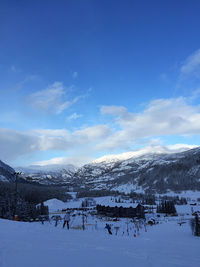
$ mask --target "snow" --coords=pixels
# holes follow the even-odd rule
[[[177,145],[163,146],[159,146],[161,145],[155,146],[148,146],[142,149],[136,151],[132,151],[119,154],[106,155],[93,161],[92,163],[96,164],[97,163],[101,163],[103,162],[110,163],[125,160],[127,160],[133,158],[137,158],[145,155],[150,158],[155,154],[171,154],[179,152],[183,152],[191,149],[194,148],[199,147],[194,145],[180,144],[175,144]]]
[[[113,207],[117,206],[120,207],[120,206],[125,207],[131,207],[135,208],[138,204],[139,203],[133,203],[132,204],[131,199],[127,200],[123,199],[120,195],[116,197],[111,196],[97,197],[93,198],[96,203],[96,204]],[[86,198],[80,198],[78,199],[74,199],[67,202],[63,202],[59,200],[55,199],[53,199],[49,200],[43,203],[46,205],[48,205],[50,214],[51,213],[59,211],[62,211],[62,209],[73,208],[80,208],[82,203],[85,199]],[[190,202],[186,205],[176,205],[176,209],[178,214],[186,215],[189,214],[191,218],[191,213],[196,211],[200,211],[200,204],[198,201],[196,206],[189,205],[192,203]],[[117,201],[120,197],[120,203],[115,202],[116,199]]]
[[[179,227],[176,221],[163,222],[154,226],[148,226],[147,232],[141,230],[140,235],[134,237],[132,231],[129,235],[113,234],[111,237],[103,228],[106,222],[102,222],[102,226],[97,229],[87,227],[85,231],[79,230],[63,230],[61,224],[56,227],[52,224],[46,223],[43,225],[39,223],[30,223],[16,222],[5,220],[0,220],[0,234],[1,238],[0,249],[0,267],[42,267],[46,266],[51,267],[59,266],[82,267],[109,267],[113,266],[118,267],[124,266],[129,267],[135,266],[146,267],[195,267],[199,265],[200,259],[199,248],[200,238],[192,236],[188,222]]]
[[[72,195],[70,196],[74,199],[76,199],[77,192],[67,192],[67,194]]]
[[[144,191],[141,186],[136,185],[138,184],[126,183],[128,184],[124,184],[117,186],[113,187],[112,190],[115,191],[123,192],[127,194],[131,193],[132,191],[136,193],[144,193]]]
[[[60,200],[56,199],[51,199],[46,201],[45,200],[44,205],[49,207],[49,212],[53,212],[58,210],[62,210],[62,209],[66,208],[66,203]]]
[[[8,182],[8,180],[5,176],[1,175],[0,176],[0,181],[3,182]]]
[[[74,165],[70,164],[53,164],[45,165],[43,161],[43,164],[37,164],[25,167],[18,167],[14,168],[18,171],[21,171],[28,174],[35,173],[43,173],[54,172],[58,172],[63,170],[74,171],[76,170],[76,167]]]
[[[190,214],[197,211],[200,211],[200,205],[197,204],[196,206],[192,206],[188,204],[189,205],[176,205],[176,210],[179,215],[182,215],[187,216],[185,215]]]
[[[49,208],[49,212],[52,213],[59,211],[62,211],[62,209],[73,208],[80,208],[83,200],[85,200],[85,198],[81,198],[77,199],[74,199],[67,202],[63,202],[59,200],[55,199],[47,200],[49,201],[44,202],[44,205],[47,205]],[[134,203],[131,203],[122,199],[121,198],[121,203],[116,203],[115,201],[115,197],[110,196],[106,196],[104,197],[99,197],[93,198],[96,203],[96,205],[98,204],[108,206],[108,205],[112,207],[116,206],[131,207],[135,207],[138,205]],[[117,197],[117,198],[118,199],[120,196]]]

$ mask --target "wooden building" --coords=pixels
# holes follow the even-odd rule
[[[107,206],[98,205],[96,206],[98,215],[101,215],[109,217],[134,218],[134,217],[139,218],[145,218],[144,206],[143,206],[140,204],[138,204],[135,208],[131,207],[127,208],[121,207],[123,206],[117,207],[118,206],[113,207]]]

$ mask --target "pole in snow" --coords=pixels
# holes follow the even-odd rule
[[[15,202],[14,206],[15,204],[14,209],[14,220],[17,221],[18,219],[18,217],[16,213],[17,209],[18,197],[18,176],[22,173],[20,172],[15,172],[14,174],[16,179],[15,180]]]

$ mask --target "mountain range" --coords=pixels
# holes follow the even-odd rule
[[[27,167],[17,167],[16,170],[22,172],[21,177],[27,181],[31,182],[35,182],[40,184],[49,185],[65,185],[71,178],[76,170],[76,167],[71,164],[63,165],[54,164],[52,165],[43,165],[45,166],[34,165]]]
[[[198,190],[200,190],[200,148],[196,148],[187,151],[169,154],[151,153],[123,160],[112,160],[106,161],[98,160],[84,166],[76,171],[73,176],[76,183],[80,182],[91,189],[100,189],[117,190],[127,192],[135,191],[136,192],[156,192],[163,193],[167,191]]]
[[[38,167],[33,166],[29,168],[17,168],[17,170],[23,172],[22,176],[24,180],[31,182],[37,182],[41,184],[68,185],[78,188],[82,188],[86,190],[102,190],[102,189],[123,191],[128,193],[132,191],[144,193],[144,192],[163,193],[171,191],[196,190],[200,190],[200,147],[177,153],[163,153],[163,151],[150,151],[138,154],[134,152],[124,153],[120,155],[110,156],[103,157],[81,167],[77,168],[72,165],[58,166],[51,166]],[[2,162],[0,162],[0,180],[9,181],[13,181],[12,174],[15,171],[10,167]]]

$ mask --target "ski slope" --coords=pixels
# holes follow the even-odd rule
[[[79,267],[110,267],[112,266],[119,267],[123,266],[128,267],[180,267],[194,267],[199,266],[200,258],[199,250],[200,238],[192,236],[190,228],[188,223],[179,226],[175,220],[164,222],[154,226],[148,226],[147,232],[143,231],[140,235],[135,238],[131,233],[130,236],[124,235],[110,235],[102,228],[95,230],[92,228],[84,230],[63,230],[60,223],[57,228],[52,224],[46,223],[43,225],[39,223],[32,223],[16,222],[0,219],[0,234],[1,238],[0,247],[0,267],[42,267],[46,266],[51,267],[60,266]]]

